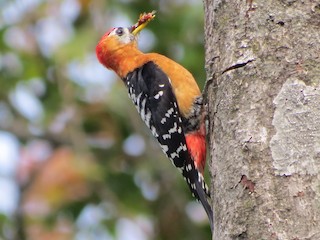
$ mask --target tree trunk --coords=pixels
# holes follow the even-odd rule
[[[215,221],[214,240],[242,239],[258,240],[263,239],[300,240],[305,239],[320,240],[320,59],[320,2],[316,0],[301,1],[291,0],[268,1],[260,0],[235,1],[205,0],[206,70],[209,81],[207,96],[209,115],[209,123],[212,184],[212,201]]]

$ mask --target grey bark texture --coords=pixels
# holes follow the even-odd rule
[[[211,159],[210,166],[212,177],[212,201],[215,223],[213,240],[245,239],[320,240],[320,2],[316,0],[303,1],[289,0],[270,0],[243,1],[204,0],[205,8],[206,68],[209,81],[207,85],[207,100],[209,115],[210,155]]]

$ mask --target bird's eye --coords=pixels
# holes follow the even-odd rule
[[[119,36],[122,36],[124,32],[124,29],[121,27],[120,27],[116,30],[116,34]]]

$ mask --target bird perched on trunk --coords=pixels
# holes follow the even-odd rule
[[[181,172],[189,187],[192,193],[202,204],[209,218],[211,228],[213,231],[213,214],[207,198],[210,196],[208,189],[204,181],[203,174],[206,158],[205,126],[204,122],[202,102],[202,96],[198,86],[194,78],[191,73],[179,64],[164,56],[156,53],[143,53],[137,47],[137,34],[155,17],[154,12],[141,14],[137,23],[130,27],[121,27],[113,28],[104,35],[99,42],[96,48],[96,53],[99,60],[105,67],[114,71],[122,80],[128,89],[129,95],[136,107],[141,117],[159,143],[164,153]]]

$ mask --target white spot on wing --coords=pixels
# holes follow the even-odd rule
[[[168,132],[170,133],[174,133],[177,132],[177,124],[178,123],[174,122],[174,126],[170,129],[169,130]]]
[[[179,156],[179,154],[175,152],[170,154],[170,157],[173,161],[174,158]]]
[[[161,124],[164,124],[166,122],[166,118],[162,118],[161,120]]]
[[[162,136],[163,140],[170,139],[171,139],[171,135],[169,134],[165,134]]]
[[[140,115],[143,120],[145,119],[145,105],[146,101],[145,97],[142,101],[140,109]]]
[[[174,108],[170,108],[165,115],[165,116],[169,118],[172,113],[174,112]]]
[[[141,99],[142,94],[141,92],[135,100],[136,104],[139,104],[140,103],[140,99]]]
[[[150,128],[150,123],[151,115],[151,111],[147,110],[147,114],[145,115],[145,119],[144,120],[147,126]]]
[[[153,126],[151,126],[151,131],[153,135],[153,136],[157,138],[159,136],[157,132],[155,127]]]
[[[192,167],[191,163],[190,165],[189,163],[186,168],[187,171],[191,171]]]
[[[154,97],[155,99],[159,99],[163,94],[163,91],[159,91]]]
[[[186,151],[187,149],[187,148],[186,144],[182,144],[184,145],[180,145],[177,149],[176,152],[174,152],[170,154],[170,158],[173,159],[176,157],[179,157],[179,153],[182,151]]]
[[[163,152],[166,153],[167,153],[168,149],[169,149],[167,145],[160,145],[160,147],[161,147]]]
[[[204,182],[204,179],[201,173],[198,173],[198,181],[200,182]]]

